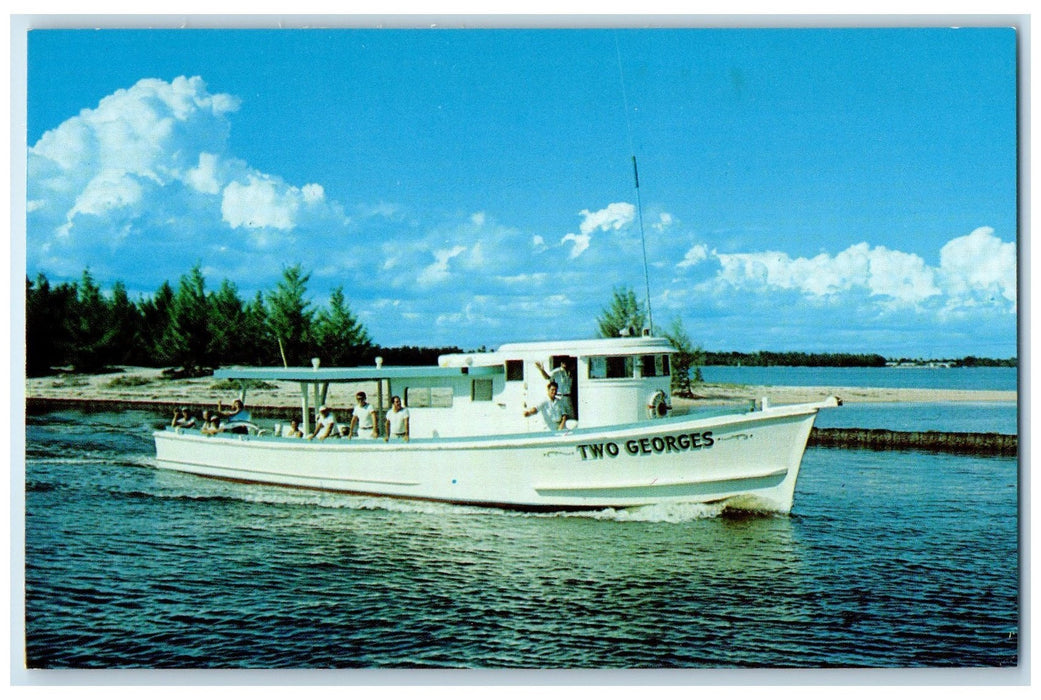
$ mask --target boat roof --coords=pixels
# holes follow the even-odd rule
[[[497,351],[447,354],[439,357],[438,366],[383,366],[314,368],[310,367],[233,367],[217,369],[213,375],[219,379],[277,381],[289,381],[317,383],[353,382],[387,379],[449,378],[462,375],[489,376],[503,373],[504,361],[542,359],[552,355],[594,356],[615,355],[669,354],[676,352],[668,340],[658,337],[639,336],[559,341],[542,341],[504,344]]]
[[[395,380],[402,379],[457,377],[463,375],[489,376],[503,371],[501,367],[453,367],[449,368],[426,366],[391,366],[385,367],[367,366],[338,368],[288,367],[284,368],[272,367],[234,367],[217,369],[214,373],[214,378],[236,380],[288,381],[316,383],[357,382],[385,379]]]
[[[504,344],[497,351],[489,353],[462,353],[443,355],[439,358],[439,366],[446,367],[492,365],[502,364],[505,360],[530,359],[541,359],[551,355],[556,356],[594,356],[617,355],[671,354],[677,352],[667,339],[653,336],[634,336],[558,341],[541,341]]]

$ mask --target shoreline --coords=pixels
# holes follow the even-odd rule
[[[146,406],[215,406],[218,401],[229,403],[239,394],[234,387],[221,383],[210,376],[191,379],[166,379],[159,368],[122,367],[120,372],[90,375],[69,374],[27,378],[25,384],[26,406],[46,404],[124,404]],[[1017,403],[1017,391],[823,386],[790,386],[717,384],[709,383],[694,386],[694,399],[672,397],[673,406],[679,411],[698,405],[743,403],[767,397],[774,405],[820,401],[830,396],[838,396],[846,403],[960,403],[967,402],[990,403]],[[250,406],[273,408],[299,408],[301,399],[298,385],[284,383],[249,389],[246,399]],[[331,386],[327,404],[350,406],[355,392],[361,388],[374,400],[378,394],[375,381]]]

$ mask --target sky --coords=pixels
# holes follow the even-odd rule
[[[710,351],[878,352],[890,358],[1017,355],[1017,38],[1014,29],[617,29],[31,30],[28,37],[25,273],[55,282],[78,280],[86,268],[104,289],[121,280],[134,296],[147,296],[199,265],[211,290],[230,279],[245,300],[275,287],[287,265],[302,265],[315,308],[338,286],[377,344],[478,347],[518,341],[594,337],[597,319],[617,289],[648,290],[656,327],[680,320],[693,341]],[[639,190],[634,185],[632,156],[639,166]]]

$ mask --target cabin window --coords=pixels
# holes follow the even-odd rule
[[[633,356],[602,356],[589,358],[589,379],[598,379],[631,378],[634,373],[635,364]]]
[[[405,389],[405,401],[407,406],[411,408],[425,408],[429,407],[438,408],[450,408],[453,404],[453,393],[451,387],[410,387]]]
[[[641,357],[641,369],[643,377],[660,377],[669,375],[669,359],[667,355],[645,355]]]
[[[406,402],[407,407],[430,407],[430,389],[425,387],[410,387],[405,390]]]
[[[431,407],[440,408],[450,408],[453,404],[453,390],[449,387],[433,387],[430,389],[431,399]]]
[[[480,401],[491,401],[493,396],[493,379],[474,379],[472,382],[471,400],[475,402]]]
[[[523,381],[524,377],[524,369],[522,360],[507,360],[505,363],[505,373],[506,381]]]

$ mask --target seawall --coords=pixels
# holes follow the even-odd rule
[[[963,432],[913,431],[908,432],[879,429],[832,428],[813,428],[808,441],[809,446],[873,449],[878,450],[922,450],[940,452],[997,456],[1016,456],[1018,452],[1018,436],[993,433],[967,433]]]

